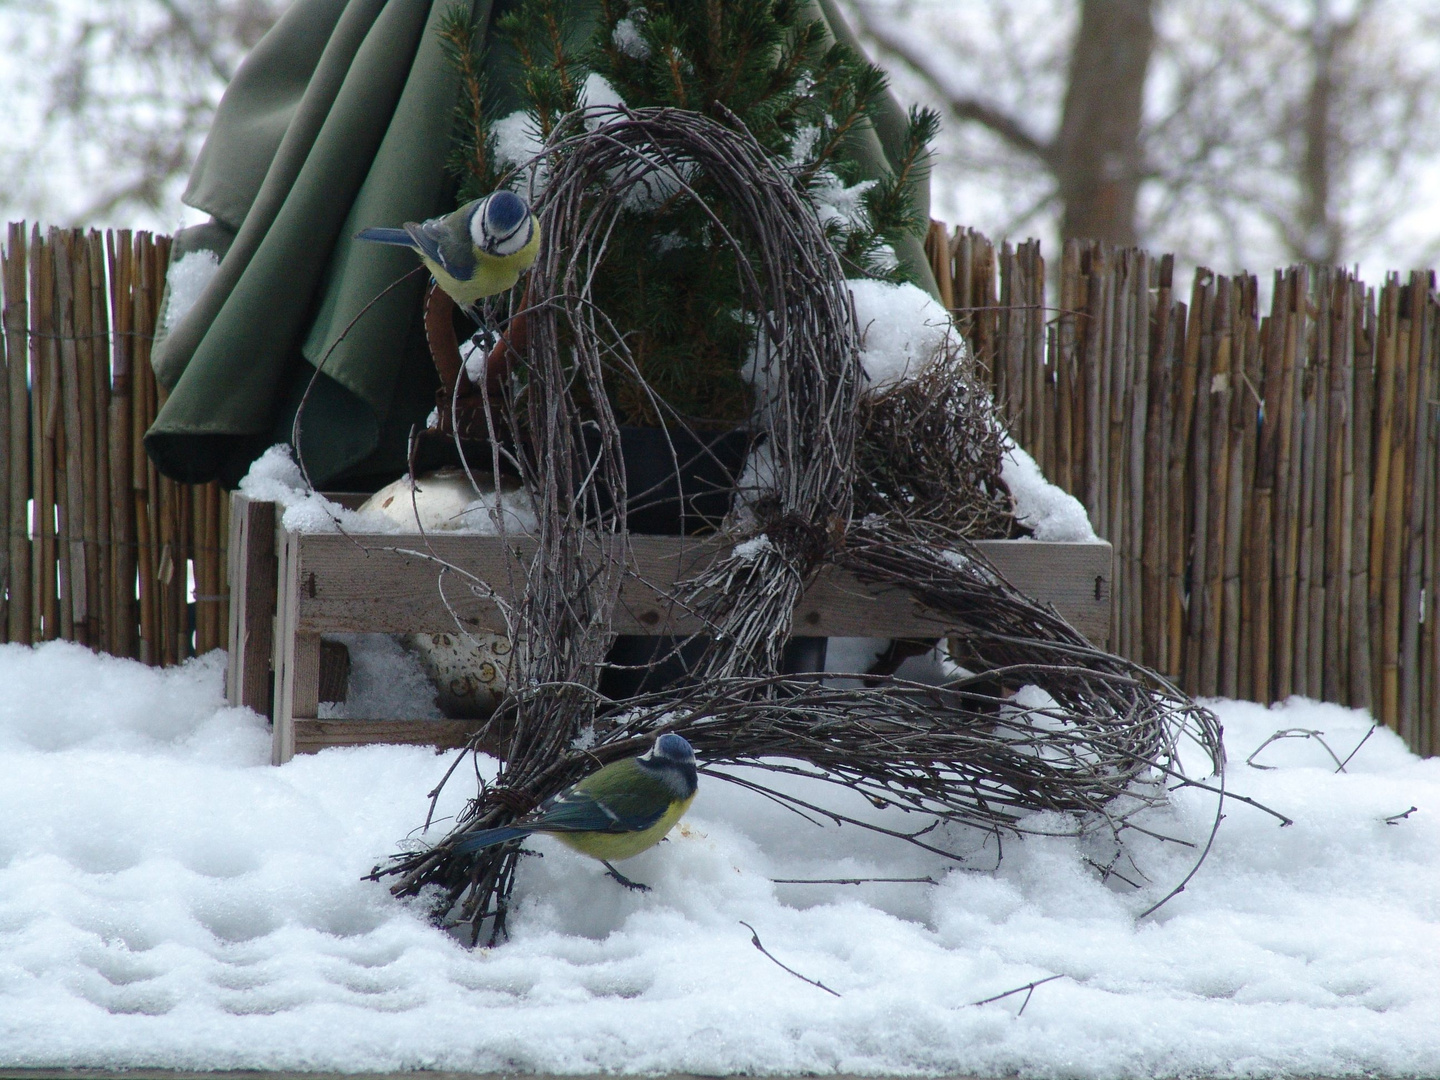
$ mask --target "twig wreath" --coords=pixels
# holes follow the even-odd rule
[[[1055,612],[1019,594],[949,524],[873,511],[855,519],[861,382],[855,315],[839,262],[798,183],[745,132],[686,110],[622,108],[576,112],[559,124],[537,162],[545,183],[536,205],[546,236],[527,291],[525,363],[513,365],[490,420],[494,473],[509,461],[530,489],[538,519],[537,549],[511,622],[516,651],[512,693],[490,724],[509,736],[502,766],[439,843],[402,852],[373,872],[402,897],[425,893],[437,921],[469,927],[472,943],[489,922],[491,943],[503,935],[521,842],[460,855],[453,844],[470,831],[504,825],[604,763],[640,753],[663,731],[679,732],[694,745],[706,775],[752,788],[810,819],[871,829],[958,860],[951,829],[966,826],[998,836],[1057,826],[1026,824],[1038,810],[1070,815],[1074,833],[1108,832],[1118,843],[1138,812],[1161,805],[1175,783],[1208,786],[1184,774],[1176,751],[1187,738],[1217,772],[1222,760],[1219,723],[1157,675],[1092,647]],[[619,428],[605,391],[607,373],[639,378],[625,335],[589,299],[611,235],[626,210],[662,199],[694,198],[701,179],[730,212],[710,212],[714,242],[732,250],[765,370],[766,402],[756,411],[762,467],[721,530],[729,552],[675,588],[674,602],[701,619],[703,653],[693,678],[661,691],[614,703],[597,690],[622,580],[631,570]],[[876,676],[851,687],[778,673],[795,606],[818,566],[837,563],[864,581],[901,587],[941,616],[954,661],[975,674],[940,687]],[[766,785],[765,774],[809,777],[915,815],[915,828],[899,829],[794,794],[795,784]],[[672,433],[689,425],[656,395],[653,404]]]

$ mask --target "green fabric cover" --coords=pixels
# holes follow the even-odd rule
[[[423,337],[423,272],[405,277],[418,263],[407,251],[352,240],[359,228],[422,220],[452,209],[454,186],[445,171],[458,86],[433,27],[455,0],[295,0],[268,35],[252,50],[225,93],[183,199],[212,217],[212,222],[177,235],[172,259],[203,246],[221,256],[219,270],[193,306],[156,345],[152,362],[168,397],[144,442],[163,473],[190,483],[218,478],[232,486],[268,444],[290,441],[296,409],[304,398],[300,445],[311,480],[319,486],[368,486],[404,472],[408,432],[432,409],[438,380]],[[900,106],[889,100],[878,130],[861,132],[852,151],[871,177],[897,147],[905,118]],[[515,67],[502,42],[489,43],[496,103],[503,113],[514,107],[515,93],[503,80]],[[813,0],[816,11],[841,41],[856,44],[830,0]],[[919,240],[897,254],[934,291]],[[493,20],[492,0],[469,0],[474,20],[487,28]],[[916,194],[928,210],[925,185]]]

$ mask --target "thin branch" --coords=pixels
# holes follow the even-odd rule
[[[857,5],[855,9],[863,32],[877,44],[881,50],[901,60],[931,87],[957,119],[978,124],[995,134],[1012,147],[1030,155],[1050,169],[1054,164],[1056,152],[1054,144],[1035,135],[1019,119],[993,104],[974,96],[955,84],[948,71],[937,63],[932,52],[906,34],[897,24],[863,5]]]
[[[968,1007],[973,1007],[995,1002],[1022,992],[1027,994],[1016,1016],[1022,1015],[1025,1008],[1035,988],[1055,980],[1066,977],[1064,974],[1056,974],[978,1001],[970,1003]]]
[[[811,979],[797,972],[779,960],[764,947],[754,928],[748,923],[741,919],[740,924],[751,931],[751,942],[754,947],[778,966],[793,976],[838,998],[843,996],[817,980]]]

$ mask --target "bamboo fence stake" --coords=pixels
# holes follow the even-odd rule
[[[1133,318],[1133,282],[1135,278],[1135,252],[1120,248],[1115,254],[1115,269],[1110,283],[1109,356],[1106,366],[1110,374],[1109,408],[1110,412],[1110,529],[1119,539],[1116,549],[1116,579],[1120,582],[1119,601],[1112,609],[1115,614],[1115,632],[1111,642],[1118,642],[1123,655],[1132,655],[1135,644],[1130,637],[1130,614],[1135,608],[1135,594],[1130,590],[1135,544],[1130,538],[1129,427],[1133,352],[1130,348],[1130,330]]]
[[[1168,436],[1167,422],[1170,378],[1174,355],[1175,325],[1172,317],[1173,255],[1161,257],[1153,318],[1150,324],[1150,360],[1146,391],[1147,407],[1144,454],[1144,509],[1141,535],[1142,557],[1142,591],[1145,601],[1142,629],[1142,662],[1156,671],[1166,672],[1170,668],[1165,627],[1165,589],[1167,500],[1166,479]]]
[[[93,647],[104,648],[100,633],[103,607],[99,591],[99,509],[97,467],[99,463],[95,386],[96,356],[93,315],[94,303],[89,244],[83,233],[76,229],[69,238],[73,258],[76,348],[76,385],[74,395],[78,400],[81,465],[79,472],[81,517],[78,522],[83,574],[76,576],[76,594],[84,599],[77,613],[77,637]]]
[[[938,288],[942,304],[948,309],[954,309],[955,303],[950,268],[950,257],[948,240],[945,227],[942,223],[931,220],[926,238],[925,247]]]
[[[1185,342],[1178,378],[1172,381],[1172,427],[1167,474],[1169,489],[1175,495],[1168,521],[1167,555],[1168,559],[1167,618],[1170,664],[1167,674],[1188,690],[1189,652],[1186,630],[1186,573],[1193,523],[1193,502],[1189,497],[1188,474],[1198,372],[1199,334],[1198,318],[1191,314],[1191,306],[1179,302],[1175,306],[1176,340]]]
[[[962,327],[967,336],[974,338],[975,318],[974,306],[975,302],[973,283],[974,273],[973,230],[962,231],[957,228],[956,236],[952,241],[952,250],[957,272],[957,278],[954,284],[956,290],[957,304],[961,310]]]
[[[1077,241],[1071,239],[1064,242],[1060,267],[1060,309],[1056,325],[1056,357],[1055,361],[1057,434],[1056,441],[1056,483],[1069,493],[1076,494],[1080,473],[1076,467],[1075,414],[1076,404],[1076,313],[1078,306],[1079,251]]]
[[[1326,589],[1326,524],[1328,517],[1327,499],[1330,487],[1330,449],[1332,438],[1329,422],[1329,384],[1331,373],[1330,332],[1333,268],[1324,268],[1317,272],[1316,315],[1312,323],[1312,355],[1315,359],[1311,400],[1315,431],[1311,499],[1308,517],[1311,536],[1307,656],[1309,664],[1307,679],[1310,696],[1323,699],[1325,678],[1324,663],[1328,647],[1325,614],[1328,605]]]
[[[222,644],[229,648],[228,634],[230,623],[230,585],[228,575],[228,569],[230,565],[228,548],[230,535],[230,494],[216,482],[215,493],[219,511],[217,521],[217,571],[219,586],[219,593],[223,597],[218,608],[217,629]]]
[[[1027,272],[1031,287],[1029,299],[1029,380],[1027,396],[1032,436],[1038,457],[1053,474],[1053,411],[1049,399],[1053,394],[1046,364],[1046,347],[1048,323],[1048,309],[1046,305],[1046,268],[1039,241],[1034,239],[1029,246],[1029,267]]]
[[[1105,335],[1106,285],[1104,250],[1100,245],[1093,245],[1088,253],[1086,320],[1081,361],[1085,387],[1085,461],[1086,477],[1084,501],[1090,518],[1100,536],[1108,536],[1108,526],[1104,513],[1106,498],[1103,481],[1104,467],[1102,446],[1105,426],[1102,422],[1103,348]]]
[[[1123,435],[1124,397],[1122,357],[1127,294],[1125,279],[1127,252],[1123,249],[1112,249],[1106,265],[1104,329],[1101,352],[1101,452],[1104,465],[1101,477],[1104,493],[1102,512],[1106,538],[1112,541],[1116,555],[1113,582],[1114,602],[1111,609],[1111,648],[1123,653],[1127,650],[1125,613],[1129,600],[1127,594],[1125,517],[1121,513],[1123,490]]]
[[[1209,436],[1209,491],[1207,500],[1206,547],[1204,573],[1196,576],[1203,584],[1203,610],[1201,656],[1201,693],[1211,696],[1220,692],[1220,664],[1224,629],[1223,592],[1226,558],[1229,462],[1230,407],[1234,374],[1232,370],[1235,283],[1232,278],[1220,277],[1216,281],[1208,399],[1210,415]]]
[[[81,421],[81,397],[76,318],[76,272],[73,234],[57,231],[52,234],[52,243],[56,256],[56,281],[60,327],[60,377],[59,388],[62,404],[64,451],[64,470],[63,495],[57,501],[63,512],[60,528],[61,585],[62,591],[60,618],[62,638],[87,644],[87,612],[85,591],[84,504],[84,438]]]
[[[178,663],[191,655],[188,613],[188,575],[191,550],[191,539],[188,532],[190,488],[166,477],[160,477],[161,505],[167,507],[172,537],[172,574],[168,586],[168,612],[170,627],[167,643],[173,663]],[[149,320],[145,331],[152,341],[158,323],[168,264],[170,238],[158,235],[154,241],[154,271],[149,280]],[[153,419],[166,396],[164,390],[155,382],[154,410],[149,419]]]
[[[1315,663],[1310,634],[1315,540],[1315,505],[1320,466],[1318,417],[1319,413],[1317,384],[1323,383],[1323,374],[1317,371],[1315,356],[1316,321],[1311,296],[1316,287],[1308,269],[1306,287],[1299,292],[1301,308],[1297,341],[1298,417],[1295,432],[1297,437],[1295,490],[1299,492],[1296,569],[1295,636],[1294,682],[1297,692],[1313,697],[1318,692],[1310,685]]]
[[[41,249],[38,226],[34,226],[30,237],[28,274],[29,354],[31,381],[29,400],[31,446],[27,447],[31,463],[30,545],[32,554],[30,638],[32,642],[41,641],[44,601],[42,566],[44,557],[41,528],[44,498],[42,448],[44,436],[45,368],[43,352],[44,339],[39,332],[42,328],[41,285],[43,257]]]
[[[1314,290],[1319,302],[1312,304],[1307,298],[1307,313],[1312,306],[1316,310],[1306,321],[1306,333],[1303,339],[1303,464],[1301,470],[1301,520],[1296,641],[1297,659],[1295,680],[1298,691],[1310,697],[1320,697],[1321,689],[1317,683],[1322,657],[1315,635],[1324,631],[1319,621],[1323,606],[1316,603],[1322,573],[1318,562],[1323,536],[1323,516],[1320,512],[1321,493],[1325,490],[1324,465],[1324,398],[1327,374],[1323,356],[1325,315],[1329,305],[1325,298],[1329,268],[1320,268],[1316,271]]]
[[[61,450],[60,383],[58,336],[59,328],[55,306],[55,248],[47,235],[39,263],[39,310],[42,320],[38,328],[41,338],[44,374],[42,465],[42,497],[37,507],[40,523],[39,534],[42,540],[41,565],[44,627],[43,640],[52,640],[61,636],[61,614],[57,559],[57,534],[59,506]]]
[[[1428,435],[1429,480],[1426,485],[1425,516],[1425,592],[1427,603],[1425,628],[1424,673],[1426,681],[1418,753],[1429,756],[1440,752],[1440,618],[1437,614],[1440,586],[1440,409],[1433,398],[1421,402]],[[1427,298],[1429,334],[1426,359],[1429,370],[1429,386],[1440,389],[1440,325],[1432,281],[1430,294]]]
[[[1397,327],[1394,351],[1394,394],[1389,443],[1390,464],[1384,522],[1382,602],[1382,701],[1389,725],[1401,732],[1404,722],[1400,692],[1400,656],[1403,570],[1404,558],[1404,505],[1409,493],[1406,470],[1408,452],[1407,405],[1411,388],[1409,376],[1410,343],[1412,332],[1408,291],[1397,280],[1395,284],[1397,299]]]
[[[151,482],[154,470],[145,453],[142,440],[152,414],[153,375],[149,367],[149,351],[143,328],[148,324],[146,283],[153,270],[153,257],[149,233],[141,232],[134,236],[134,272],[131,295],[133,347],[132,358],[132,488],[135,500],[135,519],[140,597],[140,660],[149,665],[159,665],[159,608],[156,577],[157,561],[155,542],[157,531],[155,498]]]
[[[1353,398],[1353,310],[1348,302],[1351,294],[1349,275],[1337,270],[1335,280],[1327,292],[1331,298],[1329,317],[1323,330],[1330,343],[1328,353],[1329,366],[1327,415],[1328,486],[1324,524],[1324,613],[1325,639],[1322,677],[1325,700],[1343,702],[1349,699],[1348,676],[1348,633],[1349,564],[1353,507],[1353,449],[1350,404]]]
[[[1352,287],[1352,302],[1356,315],[1350,347],[1354,355],[1353,402],[1354,489],[1354,512],[1350,522],[1352,551],[1349,609],[1350,671],[1350,705],[1374,711],[1373,667],[1369,597],[1370,591],[1372,492],[1373,463],[1372,442],[1374,428],[1375,382],[1376,299],[1374,291],[1357,282]]]
[[[8,358],[7,374],[8,390],[8,500],[5,505],[10,597],[7,612],[6,641],[28,644],[31,639],[31,549],[28,533],[28,506],[30,487],[30,438],[28,376],[28,343],[29,313],[26,233],[24,223],[10,223],[4,261],[4,299],[3,322]]]
[[[1100,427],[1097,440],[1101,458],[1100,480],[1102,491],[1099,503],[1106,537],[1116,542],[1116,551],[1123,550],[1123,523],[1119,520],[1118,501],[1121,495],[1118,468],[1122,451],[1123,389],[1118,368],[1119,350],[1118,341],[1123,325],[1121,314],[1125,299],[1123,280],[1123,252],[1107,246],[1102,288],[1104,296],[1103,328],[1099,351],[1101,396],[1097,410]],[[1112,647],[1121,647],[1118,623],[1119,613],[1123,608],[1124,576],[1122,555],[1116,576],[1117,602],[1112,609]]]
[[[1430,478],[1428,455],[1428,425],[1424,423],[1425,404],[1431,395],[1425,345],[1429,335],[1427,280],[1419,271],[1412,272],[1410,284],[1411,346],[1408,368],[1407,427],[1405,474],[1409,483],[1400,521],[1403,564],[1400,657],[1400,685],[1401,733],[1408,745],[1416,745],[1419,737],[1420,669],[1419,633],[1421,617],[1424,535],[1424,510]]]
[[[1437,646],[1435,596],[1440,573],[1440,541],[1436,535],[1440,528],[1436,505],[1440,498],[1440,424],[1434,399],[1420,398],[1420,413],[1426,433],[1426,481],[1424,485],[1423,567],[1426,602],[1423,633],[1420,639],[1420,713],[1417,718],[1416,752],[1423,756],[1435,755],[1440,729],[1440,675],[1435,666],[1440,660],[1440,650]],[[1440,384],[1440,372],[1437,368],[1440,348],[1440,322],[1437,318],[1434,282],[1431,278],[1426,297],[1426,346],[1423,353],[1431,396]]]
[[[1266,705],[1273,700],[1270,657],[1273,608],[1273,574],[1274,530],[1273,511],[1279,359],[1275,329],[1277,322],[1272,302],[1272,313],[1261,320],[1258,338],[1258,370],[1256,385],[1261,389],[1262,407],[1255,441],[1255,464],[1252,484],[1253,502],[1247,572],[1251,589],[1246,601],[1246,616],[1249,623],[1251,656],[1248,687],[1251,699]],[[1273,293],[1277,298],[1283,292],[1277,274]]]
[[[91,229],[86,237],[91,280],[92,385],[95,462],[90,488],[94,502],[94,548],[88,559],[94,573],[92,608],[99,620],[92,627],[92,642],[99,648],[108,649],[113,636],[114,614],[114,592],[111,573],[112,540],[110,527],[108,470],[109,466],[109,352],[108,293],[104,242],[100,232]]]
[[[1299,446],[1303,431],[1296,418],[1300,408],[1301,348],[1308,283],[1304,267],[1292,267],[1287,273],[1285,322],[1283,337],[1281,416],[1277,468],[1277,567],[1275,597],[1277,606],[1275,663],[1276,695],[1281,701],[1288,698],[1295,690],[1297,567],[1300,525]]]
[[[133,270],[133,240],[129,230],[107,233],[106,237],[110,266],[112,341],[111,382],[109,400],[109,486],[113,612],[111,650],[114,654],[138,659],[134,496],[131,481],[131,330],[133,310],[130,301]]]
[[[995,341],[996,357],[994,368],[997,392],[996,397],[1003,423],[1017,441],[1023,443],[1024,437],[1018,426],[1019,357],[1016,349],[1018,336],[1013,332],[1019,316],[1014,295],[1016,279],[1013,250],[1008,240],[1001,243],[999,262],[999,292],[998,337]]]
[[[1398,283],[1388,275],[1381,293],[1378,316],[1376,354],[1377,359],[1375,427],[1370,547],[1370,592],[1368,600],[1373,660],[1372,679],[1377,719],[1393,728],[1398,726],[1392,703],[1386,697],[1384,600],[1385,574],[1385,523],[1389,507],[1395,406],[1395,365]]]
[[[1222,635],[1219,679],[1221,692],[1231,698],[1239,696],[1242,656],[1247,656],[1248,635],[1244,628],[1242,597],[1242,554],[1248,523],[1249,485],[1256,400],[1253,395],[1252,362],[1254,349],[1256,281],[1252,276],[1242,275],[1232,282],[1230,402],[1228,412],[1225,530],[1222,584]]]
[[[1205,675],[1205,626],[1207,618],[1213,619],[1207,604],[1210,559],[1211,497],[1211,448],[1215,312],[1217,297],[1223,291],[1208,270],[1201,268],[1197,272],[1191,319],[1199,319],[1199,362],[1196,374],[1196,398],[1192,445],[1191,477],[1193,506],[1190,599],[1187,624],[1186,688],[1196,694],[1214,693],[1213,683],[1207,686]]]
[[[213,482],[207,488],[209,501],[207,545],[210,568],[210,591],[215,598],[211,603],[211,649],[226,647],[228,626],[228,591],[226,579],[225,542],[228,535],[224,510],[228,495],[218,482]]]
[[[1129,401],[1129,446],[1127,455],[1129,503],[1128,536],[1129,540],[1127,588],[1130,594],[1128,609],[1130,650],[1127,655],[1138,658],[1144,654],[1146,610],[1154,605],[1143,589],[1145,515],[1147,507],[1146,460],[1150,367],[1153,361],[1150,352],[1152,313],[1152,300],[1150,291],[1151,263],[1147,254],[1138,250],[1135,254],[1135,279],[1128,336],[1133,359],[1129,371],[1127,394]]]

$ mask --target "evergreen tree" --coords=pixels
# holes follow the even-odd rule
[[[701,112],[725,125],[742,125],[781,163],[811,202],[848,274],[897,281],[906,277],[889,242],[926,226],[911,198],[910,187],[939,121],[930,111],[912,111],[903,154],[892,174],[878,181],[861,181],[849,146],[862,125],[875,120],[886,85],[884,73],[830,37],[799,0],[599,0],[594,33],[583,47],[573,49],[575,11],[565,0],[523,0],[496,23],[519,59],[521,97],[540,136],[547,136],[560,116],[579,105],[587,77],[599,74],[629,107],[668,106]],[[629,208],[608,246],[605,267],[595,278],[594,300],[623,331],[644,381],[671,408],[697,426],[733,427],[750,413],[749,388],[739,375],[754,334],[743,312],[734,252],[713,242],[713,225],[706,211],[686,195]],[[463,16],[453,16],[444,27],[447,48],[461,76],[463,90],[452,166],[461,182],[461,197],[491,189],[496,180],[494,141],[471,30]],[[618,375],[610,389],[617,412],[628,423],[654,424],[661,421],[648,394]],[[747,232],[701,174],[687,177],[689,185],[735,237]]]

